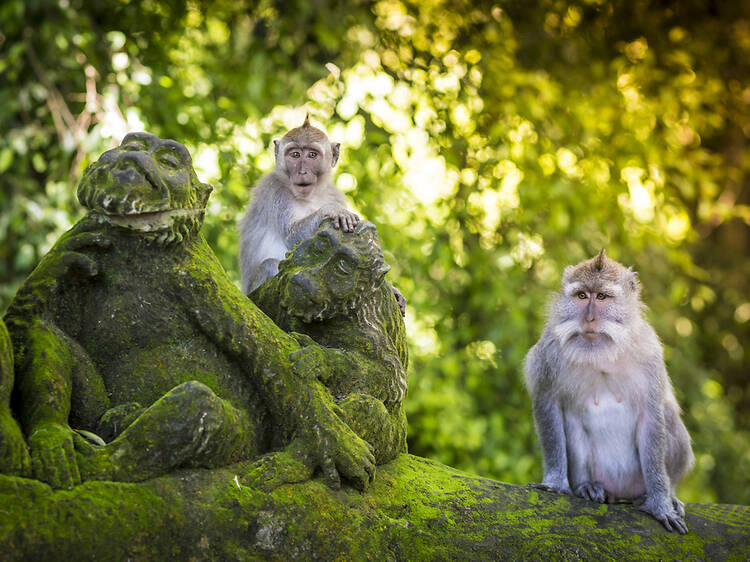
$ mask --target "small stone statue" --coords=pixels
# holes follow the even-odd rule
[[[234,286],[199,233],[211,187],[197,180],[189,153],[182,144],[145,133],[128,134],[120,146],[105,153],[84,172],[77,196],[90,212],[59,240],[21,287],[5,317],[16,354],[14,407],[28,440],[34,476],[56,487],[70,487],[86,479],[141,481],[180,467],[215,467],[276,451],[308,477],[319,467],[333,485],[341,476],[362,490],[373,478],[376,461],[389,458],[404,448],[403,396],[405,392],[406,349],[403,340],[403,323],[394,323],[391,300],[382,315],[384,333],[394,328],[395,339],[390,344],[387,336],[353,333],[351,346],[343,332],[331,336],[346,352],[321,347],[307,336],[286,333]],[[369,407],[376,423],[392,428],[392,443],[367,434]],[[383,261],[373,230],[367,230],[370,244],[356,260],[366,260],[368,251]],[[258,463],[253,474],[274,463],[272,454]],[[378,356],[393,367],[377,373]],[[313,372],[307,357],[322,357]],[[372,291],[380,291],[383,280],[373,278]],[[328,345],[324,335],[311,331],[311,336]],[[382,350],[364,348],[375,343],[386,343]]]
[[[365,221],[358,223],[351,234],[335,228],[332,220],[325,220],[314,235],[297,246],[279,266],[279,273],[250,294],[251,299],[281,327],[292,334],[303,347],[293,355],[293,369],[303,378],[317,378],[324,382],[336,399],[339,416],[372,446],[378,465],[387,462],[406,449],[406,421],[404,403],[407,387],[406,373],[408,358],[403,319],[392,287],[384,278],[390,268],[384,260],[374,225]]]

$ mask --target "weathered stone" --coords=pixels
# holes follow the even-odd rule
[[[669,533],[654,519],[630,505],[608,505],[474,477],[431,461],[402,454],[391,463],[378,467],[374,483],[363,493],[349,487],[334,491],[317,479],[305,483],[281,486],[267,494],[243,483],[249,462],[210,470],[183,471],[141,483],[86,482],[70,491],[55,491],[38,481],[0,475],[0,542],[3,560],[503,560],[745,560],[750,556],[750,508],[744,506],[687,504],[688,535]]]
[[[376,461],[367,443],[336,413],[341,410],[326,387],[314,377],[299,377],[290,357],[302,349],[296,339],[279,328],[232,284],[199,232],[211,187],[198,181],[186,148],[178,143],[143,133],[127,135],[120,147],[107,152],[86,171],[78,190],[79,199],[91,211],[59,240],[21,287],[5,316],[16,353],[14,406],[29,441],[34,476],[56,487],[70,487],[84,480],[141,481],[180,467],[213,467],[255,457],[291,444],[282,465],[295,467],[294,479],[306,479],[319,466],[336,486],[340,474],[362,489],[370,482]],[[85,439],[98,431],[114,439],[102,447]],[[274,468],[266,458],[256,472]]]

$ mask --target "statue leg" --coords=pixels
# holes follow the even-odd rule
[[[76,437],[76,449],[82,480],[140,481],[161,475],[179,467],[209,467],[220,466],[251,457],[258,453],[257,432],[248,415],[217,396],[208,386],[196,381],[190,381],[177,386],[149,407],[118,437],[104,446],[92,446],[82,438]]]

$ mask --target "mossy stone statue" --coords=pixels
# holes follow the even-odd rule
[[[14,405],[29,441],[34,476],[54,487],[69,487],[87,480],[142,481],[181,467],[217,467],[286,447],[285,454],[261,462],[254,473],[268,483],[302,480],[319,467],[334,486],[341,475],[361,489],[371,482],[376,461],[370,445],[352,429],[373,427],[366,420],[354,423],[371,408],[380,416],[385,406],[377,400],[362,407],[367,385],[348,401],[336,401],[322,382],[334,378],[333,367],[322,363],[314,376],[300,376],[299,371],[311,346],[284,332],[232,284],[199,232],[211,187],[196,178],[189,153],[182,144],[143,133],[127,135],[119,147],[107,152],[86,171],[78,189],[79,201],[90,210],[88,215],[62,236],[23,285],[5,316],[16,351],[16,388]],[[388,460],[404,447],[403,391],[398,400],[387,403],[397,420],[392,441],[377,444]],[[357,371],[357,358],[349,366]],[[391,323],[397,332],[404,326]],[[273,474],[275,463],[283,467]]]

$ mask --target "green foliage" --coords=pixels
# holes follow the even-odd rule
[[[681,489],[682,499],[750,503],[750,405],[748,342],[750,338],[750,191],[748,187],[750,120],[750,11],[741,2],[678,2],[550,0],[534,3],[465,1],[284,2],[152,2],[100,1],[93,7],[78,0],[24,2],[9,0],[0,7],[3,24],[0,96],[0,170],[3,186],[0,196],[0,308],[58,235],[81,214],[72,191],[85,165],[129,130],[144,129],[188,144],[201,179],[215,185],[204,232],[232,278],[238,280],[236,221],[247,201],[249,185],[272,166],[271,139],[301,122],[306,111],[344,146],[337,181],[360,213],[377,224],[392,267],[390,278],[409,299],[407,322],[412,362],[408,405],[410,452],[513,483],[540,479],[541,463],[521,374],[522,357],[542,331],[545,307],[565,265],[589,257],[606,245],[608,254],[640,271],[650,318],[664,342],[668,366],[694,442],[698,465]]]

